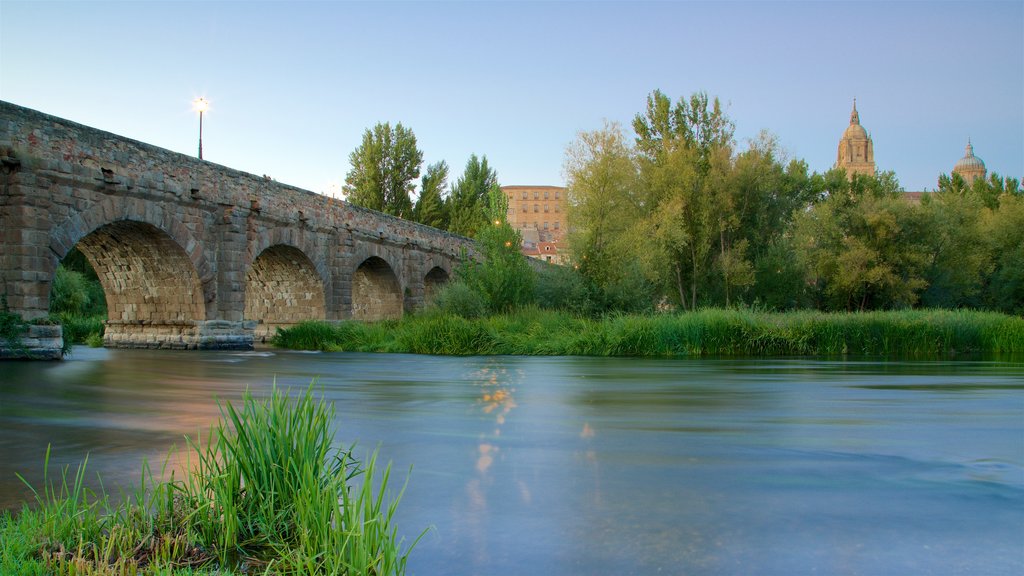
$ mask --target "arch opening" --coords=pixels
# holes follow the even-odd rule
[[[326,318],[325,292],[324,285],[311,260],[299,249],[285,245],[274,245],[264,250],[253,262],[246,275],[244,319],[257,321],[254,337],[257,341],[264,342],[272,336],[278,327],[285,328],[306,320],[322,320]]]
[[[424,305],[429,305],[435,300],[438,294],[444,286],[449,281],[450,277],[448,272],[442,268],[438,267],[434,267],[428,272],[424,278]]]
[[[378,257],[371,257],[361,263],[353,275],[352,286],[352,319],[370,321],[401,318],[403,313],[403,294],[396,275],[386,261]]]
[[[167,233],[147,223],[124,220],[102,226],[81,239],[75,247],[85,256],[98,278],[106,300],[107,318],[103,340],[104,346],[125,347],[151,347],[194,348],[198,322],[206,320],[203,293],[198,273],[185,251]]]

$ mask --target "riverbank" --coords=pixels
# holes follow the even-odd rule
[[[1024,318],[991,312],[934,310],[851,313],[794,312],[776,313],[711,309],[691,313],[638,316],[618,315],[593,320],[564,313],[532,309],[510,314],[474,319],[429,312],[391,321],[372,323],[353,322],[307,322],[280,332],[273,339],[274,346],[299,350],[379,352],[454,355],[631,356],[640,357],[801,356],[884,356],[918,358],[951,358],[976,355],[995,356],[1024,354]]]

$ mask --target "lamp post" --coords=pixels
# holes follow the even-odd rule
[[[199,97],[193,101],[193,109],[199,112],[199,131],[198,154],[199,159],[203,159],[202,136],[203,114],[209,107],[209,101],[203,97]]]

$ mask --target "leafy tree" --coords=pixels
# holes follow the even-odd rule
[[[522,240],[520,233],[506,222],[507,199],[495,181],[490,190],[485,203],[490,207],[483,215],[486,222],[475,234],[483,256],[482,262],[468,261],[460,270],[460,280],[483,296],[489,310],[493,313],[501,313],[521,307],[532,301],[534,288],[534,274],[527,259],[520,250]]]
[[[993,308],[1011,313],[1024,314],[1024,195],[1017,187],[1014,192],[1005,192],[999,196],[998,205],[994,210],[989,210],[982,216],[981,227],[988,232],[987,238],[994,265],[992,273],[984,289],[986,301]]]
[[[642,199],[639,195],[638,173],[633,154],[620,125],[607,122],[601,130],[579,133],[576,140],[567,147],[563,169],[567,180],[567,215],[570,231],[568,239],[575,262],[581,274],[600,290],[606,290],[623,280],[624,275],[636,270],[627,263],[635,260],[633,240],[626,235],[642,215]]]
[[[417,145],[414,133],[398,123],[393,129],[389,123],[378,123],[373,129],[364,131],[362,143],[350,156],[351,169],[346,176],[345,192],[349,201],[355,204],[403,218],[412,217],[412,207],[410,196],[420,172],[423,156]]]
[[[982,226],[984,213],[987,209],[979,198],[967,193],[967,188],[943,186],[938,193],[926,195],[922,200],[921,211],[927,225],[927,241],[931,256],[931,263],[927,271],[928,288],[922,293],[921,304],[926,307],[954,308],[964,306],[977,307],[981,305],[981,292],[985,279],[991,274],[993,267],[991,250]]]
[[[731,165],[732,123],[724,114],[717,98],[710,102],[705,93],[695,93],[687,100],[681,99],[673,106],[663,93],[656,91],[648,98],[646,115],[636,115],[633,124],[637,135],[636,142],[642,186],[647,193],[644,204],[645,218],[638,228],[639,235],[648,237],[655,248],[648,253],[647,273],[685,308],[696,309],[703,288],[708,284],[716,242],[721,242],[724,228],[736,226],[735,221],[727,221],[726,181]],[[736,253],[732,253],[728,267],[737,271]]]
[[[497,172],[489,167],[486,156],[478,158],[474,153],[467,162],[464,173],[453,187],[450,199],[450,230],[455,233],[474,238],[478,232],[483,229],[488,222],[487,212],[492,208],[488,205],[490,189],[498,185]]]
[[[794,160],[785,165],[776,139],[767,132],[763,132],[749,143],[749,148],[735,157],[726,188],[728,218],[721,219],[731,225],[724,228],[719,247],[720,253],[718,267],[722,274],[722,281],[726,305],[730,303],[730,287],[735,284],[737,294],[773,309],[788,309],[803,304],[803,279],[806,275],[790,252],[792,223],[795,214],[806,209],[820,198],[824,179],[809,175],[806,162]],[[736,283],[722,264],[735,262],[744,269],[745,258],[754,277],[738,273],[735,278],[746,283]],[[723,260],[741,243],[745,243],[744,258]]]
[[[902,198],[896,177],[889,172],[874,176],[856,175],[848,186],[831,191],[826,199],[797,217],[798,254],[804,259],[823,306],[830,309],[858,310],[908,307],[914,305],[927,284],[925,274],[930,261],[920,211]],[[837,182],[826,174],[826,181]]]
[[[441,161],[428,166],[422,179],[420,195],[414,209],[414,218],[417,222],[440,229],[448,229],[448,208],[444,197],[449,173],[449,168],[445,161]]]

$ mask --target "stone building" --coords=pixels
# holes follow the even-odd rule
[[[968,138],[965,154],[955,165],[952,172],[960,174],[969,186],[978,178],[985,179],[987,172],[984,162],[981,159],[974,155],[973,146]]]
[[[561,263],[564,259],[565,245],[564,241],[567,228],[566,199],[566,188],[556,186],[532,186],[515,185],[501,187],[508,200],[507,220],[511,226],[519,230],[523,238],[523,253],[529,256],[554,263]]]
[[[853,107],[850,117],[850,123],[844,132],[839,142],[835,168],[844,168],[849,178],[853,178],[854,174],[874,175],[876,171],[873,150],[873,141],[860,123],[859,114],[856,108],[856,100],[854,99]]]

